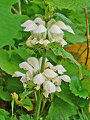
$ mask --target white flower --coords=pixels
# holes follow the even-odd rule
[[[34,21],[30,20],[28,20],[20,26],[27,27],[23,30],[26,31],[30,31],[31,33],[32,38],[28,39],[26,42],[27,46],[32,47],[36,44],[40,44],[44,46],[46,48],[48,44],[48,43],[53,42],[60,42],[62,45],[63,48],[66,44],[67,46],[67,42],[63,39],[64,33],[62,30],[68,30],[66,31],[73,33],[71,34],[75,34],[71,27],[69,25],[65,25],[65,23],[61,21],[57,21],[57,22],[53,19],[50,20],[47,25],[47,29],[45,26],[45,21],[44,21],[39,17],[37,17]],[[48,38],[46,41],[46,37],[48,36]]]
[[[40,33],[38,34],[46,32],[47,30],[43,25],[39,25],[37,29],[33,31],[35,32],[33,33]]]
[[[45,75],[45,77],[51,79],[57,77],[59,75],[57,73],[50,69],[46,69],[45,71],[44,69],[43,75]]]
[[[53,80],[52,78],[52,82],[56,85],[60,86],[61,84],[61,79],[59,75],[57,78],[56,76]]]
[[[34,57],[29,57],[27,60],[27,61],[29,64],[30,65],[33,67],[35,72],[37,72],[40,68],[38,59]]]
[[[71,27],[68,25],[67,26],[67,31],[73,34],[75,34]]]
[[[29,57],[27,60],[27,62],[23,62],[19,64],[19,67],[25,69],[23,70],[27,70],[26,74],[22,73],[18,71],[15,72],[12,77],[21,77],[20,81],[23,83],[24,88],[28,87],[27,86],[27,84],[29,81],[36,85],[34,88],[34,89],[39,90],[39,89],[43,89],[42,91],[44,90],[43,94],[46,98],[50,95],[49,94],[53,93],[57,91],[57,92],[61,92],[61,88],[60,87],[62,80],[66,82],[70,82],[71,80],[69,76],[67,75],[59,75],[59,74],[64,74],[62,73],[66,72],[66,70],[62,65],[58,65],[54,66],[49,62],[47,58],[45,60],[45,65],[43,73],[40,72],[41,68],[42,61],[42,57],[38,60],[37,58],[33,57]],[[58,74],[56,73],[60,73]]]
[[[54,24],[55,25],[51,25],[53,26],[49,29],[49,32],[57,34],[63,34],[64,33],[58,26]]]
[[[38,74],[34,77],[33,82],[36,84],[40,85],[45,82],[45,78],[41,73],[39,74]]]
[[[60,29],[67,30],[67,27],[64,22],[60,21],[56,22],[56,24]]]
[[[56,86],[56,90],[57,92],[61,92],[61,90],[60,86]]]
[[[53,66],[50,62],[46,62],[45,67],[46,68],[52,68]]]
[[[20,77],[26,75],[22,73],[18,71],[17,71],[11,76],[14,77]]]
[[[52,82],[48,81],[45,81],[43,84],[43,89],[46,91],[42,94],[46,97],[48,97],[49,93],[54,93],[56,91],[56,87],[55,86]]]
[[[71,80],[69,76],[67,75],[64,75],[60,76],[60,79],[66,82],[71,82]]]
[[[44,26],[45,26],[45,22],[39,17],[37,17],[34,21],[34,22],[39,24],[40,26],[40,24]]]
[[[27,62],[23,62],[19,64],[19,67],[24,69],[25,70],[31,71],[30,72],[32,75],[33,73],[33,69]]]
[[[25,31],[33,31],[37,29],[39,27],[34,23],[30,24],[32,25],[27,26],[24,30]]]
[[[28,20],[22,24],[20,25],[23,27],[27,27],[34,23],[32,20]]]

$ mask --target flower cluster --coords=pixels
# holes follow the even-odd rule
[[[28,60],[19,64],[19,67],[22,68],[27,71],[26,74],[22,73],[18,71],[16,71],[13,75],[13,77],[21,77],[20,81],[23,83],[24,87],[28,86],[27,85],[27,81],[29,81],[35,84],[35,89],[38,90],[43,88],[43,94],[45,97],[49,97],[47,96],[51,93],[57,92],[56,91],[60,92],[61,91],[60,84],[61,86],[61,82],[62,80],[66,82],[70,82],[71,80],[69,76],[67,75],[63,75],[64,72],[66,72],[66,70],[62,65],[58,65],[54,66],[48,61],[48,59],[45,60],[45,67],[43,73],[41,73],[41,68],[42,60],[42,56],[38,61],[38,59],[34,57],[31,57],[27,59]]]
[[[41,18],[37,17],[34,21],[30,20],[28,20],[22,24],[20,25],[23,27],[25,27],[24,31],[30,31],[31,33],[31,34],[27,41],[26,42],[27,46],[32,47],[37,44],[40,44],[44,46],[45,47],[46,47],[48,43],[53,42],[60,42],[62,45],[63,46],[67,44],[67,42],[63,39],[64,35],[64,32],[61,30],[65,30],[72,33],[73,35],[74,33],[74,32],[70,26],[69,25],[65,25],[65,23],[61,21],[57,21],[56,23],[55,19],[51,19],[47,24],[47,29],[45,26],[45,20],[44,22]]]

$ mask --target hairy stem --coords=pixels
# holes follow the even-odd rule
[[[88,60],[89,54],[89,30],[88,17],[87,12],[87,8],[85,8],[85,13],[86,19],[86,23],[87,35],[87,55],[85,65],[86,65]]]
[[[19,15],[21,15],[21,0],[19,0]]]

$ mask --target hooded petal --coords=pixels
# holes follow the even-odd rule
[[[33,33],[40,33],[38,34],[46,32],[47,30],[43,25],[39,25],[37,29],[33,31],[35,32]]]
[[[48,29],[54,24],[56,23],[55,19],[51,19],[48,23]]]
[[[39,17],[37,17],[34,21],[34,22],[39,24],[40,26],[40,24],[44,26],[45,26],[45,22]]]
[[[22,73],[18,71],[17,71],[11,76],[14,77],[20,77],[26,75]]]
[[[23,27],[27,27],[34,23],[32,20],[28,20],[22,24],[20,25]]]
[[[54,78],[58,76],[58,74],[54,72],[54,71],[50,69],[46,69],[45,71],[44,69],[43,75],[48,78],[50,79]]]
[[[56,90],[57,92],[61,92],[61,90],[60,86],[56,86]]]
[[[47,98],[48,98],[49,92],[46,91],[42,94]]]
[[[63,72],[66,72],[66,69],[61,65],[57,65],[55,66]]]
[[[54,93],[56,90],[55,86],[52,82],[48,81],[45,81],[43,84],[43,89],[48,93]]]
[[[60,85],[59,86],[61,85],[61,80],[59,75],[58,77],[57,77],[53,79],[52,78],[52,82],[56,85]]]
[[[60,76],[60,79],[66,82],[71,82],[71,80],[69,76],[67,75],[64,75]]]
[[[36,84],[40,85],[45,82],[45,78],[41,73],[39,74],[38,74],[34,77],[33,82]]]
[[[59,66],[53,66],[51,69],[54,71],[58,72],[59,74],[63,74],[63,73]]]
[[[73,34],[75,34],[72,28],[68,25],[67,26],[67,31]]]
[[[32,25],[27,26],[24,30],[25,31],[33,31],[37,29],[39,27],[34,23],[30,24]]]
[[[53,66],[50,62],[46,62],[45,66],[45,70],[47,68],[52,68]]]
[[[33,73],[33,69],[27,62],[23,62],[19,64],[19,67],[24,69],[25,70],[31,71],[30,72],[32,75]]]
[[[67,42],[63,39],[60,40],[61,42],[63,48],[66,44],[67,46]]]
[[[56,24],[60,29],[67,30],[67,27],[64,22],[60,21],[56,22]]]
[[[48,30],[52,33],[59,34],[63,34],[64,33],[58,26],[54,24],[55,25],[51,25],[53,26]]]
[[[33,67],[35,72],[38,72],[36,71],[40,69],[39,64],[39,62],[37,58],[33,57],[29,57],[27,60],[27,61],[29,64],[30,65]]]

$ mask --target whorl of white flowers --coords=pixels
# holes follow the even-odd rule
[[[28,58],[26,62],[23,62],[19,64],[19,67],[22,68],[27,71],[26,74],[22,73],[18,71],[16,71],[13,75],[13,77],[21,77],[20,81],[22,82],[24,87],[26,88],[27,84],[28,80],[29,81],[35,84],[36,85],[35,89],[38,90],[40,89],[43,88],[43,95],[47,98],[50,93],[55,93],[56,91],[59,92],[61,91],[60,84],[61,86],[61,82],[62,80],[66,82],[70,82],[71,80],[69,76],[68,75],[64,75],[62,74],[67,71],[66,70],[62,65],[59,65],[53,66],[48,60],[47,58],[45,62],[45,67],[43,73],[40,72],[42,60],[42,56],[38,61],[38,59],[34,57],[29,57],[31,58]],[[41,86],[42,84],[42,87]]]
[[[73,34],[75,34],[71,27],[69,25],[65,25],[65,23],[61,21],[56,22],[54,19],[52,19],[48,22],[47,29],[45,26],[45,20],[44,22],[41,18],[37,17],[34,21],[30,20],[28,20],[22,24],[20,25],[23,27],[25,27],[24,31],[31,32],[31,35],[26,42],[27,46],[32,47],[36,44],[40,44],[45,46],[43,47],[46,47],[48,43],[53,42],[59,42],[63,45],[61,46],[67,45],[67,42],[63,39],[64,33],[62,30],[65,30]],[[48,39],[45,37],[48,36]]]

